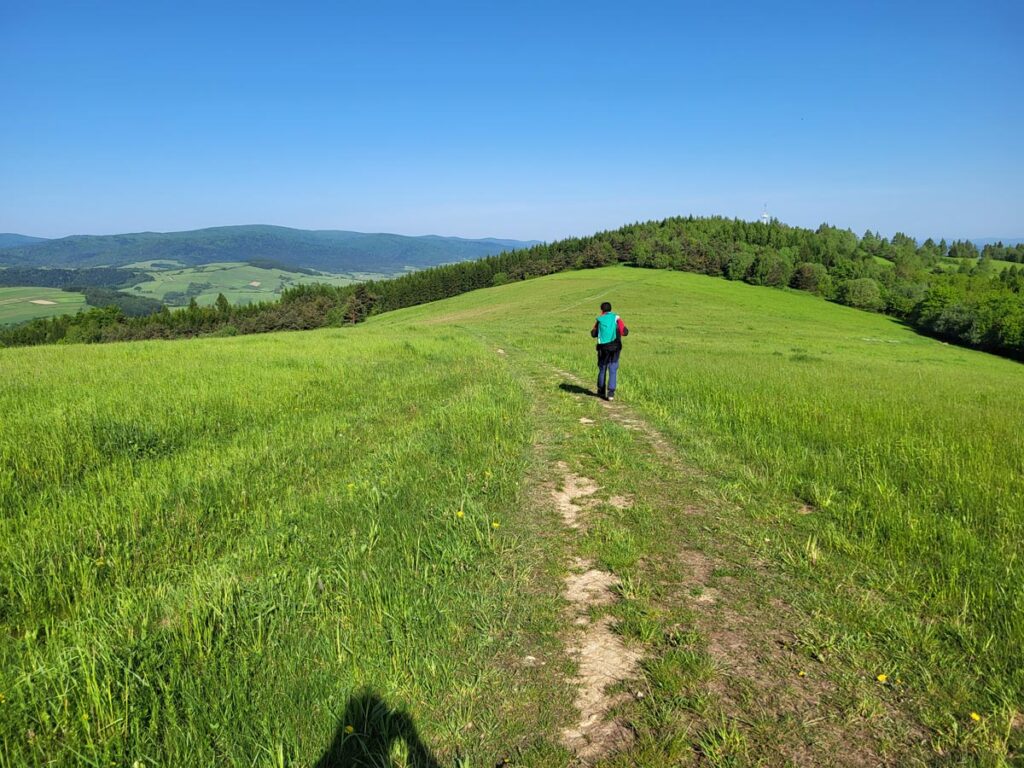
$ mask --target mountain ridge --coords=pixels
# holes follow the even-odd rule
[[[338,272],[354,271],[391,272],[479,258],[532,245],[538,242],[498,238],[468,238],[433,235],[410,236],[387,233],[367,233],[344,230],[307,230],[271,225],[258,224],[225,226],[172,232],[142,232],[107,235],[76,235],[55,239],[38,239],[13,234],[8,237],[23,240],[13,245],[0,245],[0,266],[36,266],[73,268],[123,265],[146,260],[172,260],[191,266],[220,261],[248,261],[255,258],[274,259],[291,266]]]

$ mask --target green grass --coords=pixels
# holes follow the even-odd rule
[[[506,695],[503,664],[556,609],[552,595],[523,600],[533,546],[516,523],[520,480],[529,439],[524,396],[492,354],[474,348],[452,357],[461,340],[448,335],[413,342],[361,329],[233,340],[37,349],[34,354],[4,353],[0,400],[6,416],[0,429],[3,547],[0,689],[5,695],[0,765],[58,764],[270,765],[282,751],[289,763],[308,765],[327,746],[352,694],[369,687],[393,706],[414,708],[424,738],[446,756],[475,753],[481,742],[515,743],[552,729],[541,673],[517,681],[517,702],[533,705],[507,718],[497,705]],[[38,371],[60,369],[63,376],[40,378]]]
[[[523,283],[377,319],[377,324],[436,323],[473,328],[550,365],[591,377],[593,353],[586,334],[597,304],[608,298],[634,331],[624,354],[621,395],[660,426],[693,464],[712,474],[712,492],[743,510],[716,523],[797,580],[796,591],[781,596],[817,620],[803,629],[810,649],[840,660],[870,679],[872,670],[900,677],[910,688],[916,718],[933,732],[945,750],[964,736],[956,730],[971,711],[986,712],[1005,723],[1024,697],[1024,564],[1017,553],[1024,534],[1024,399],[1024,366],[921,337],[891,319],[834,305],[798,292],[779,293],[705,277],[619,267],[560,275],[540,283]],[[522,334],[508,332],[518,316],[525,320]]]
[[[75,313],[86,308],[85,298],[83,294],[75,292],[66,292],[59,289],[34,287],[0,287],[0,324],[14,324],[40,318],[52,317],[57,315]],[[36,304],[31,302],[40,301],[52,302],[52,304]]]
[[[317,282],[338,285],[346,285],[362,278],[346,275],[320,275],[314,276],[278,269],[266,269],[243,263],[226,262],[179,269],[156,270],[151,273],[153,279],[133,287],[130,291],[139,295],[163,301],[169,292],[185,293],[192,283],[208,285],[195,297],[198,304],[208,307],[214,303],[219,293],[223,293],[232,304],[245,304],[276,299],[284,288],[294,285]],[[152,262],[141,262],[139,266],[148,265]],[[187,304],[189,300],[185,299],[181,303]]]
[[[939,266],[946,271],[957,271],[965,262],[972,266],[978,264],[978,259],[964,258],[942,257],[939,262]],[[1009,268],[1015,268],[1022,265],[1014,262],[994,259],[991,262],[996,272],[1001,272]]]
[[[0,765],[312,765],[334,739],[367,739],[362,711],[379,696],[394,730],[409,719],[443,765],[561,765],[558,732],[572,717],[558,592],[569,555],[589,556],[622,578],[618,631],[647,648],[642,699],[621,706],[639,738],[613,765],[780,765],[834,735],[865,740],[881,762],[1002,765],[1022,746],[1008,722],[1022,706],[1024,568],[1017,553],[1024,529],[1023,369],[1019,364],[922,338],[889,319],[790,293],[686,274],[614,267],[513,284],[381,316],[356,328],[224,339],[0,350],[0,557]],[[825,721],[791,719],[757,686],[723,673],[709,654],[707,632],[694,612],[681,549],[701,549],[717,561],[712,582],[736,617],[772,615],[792,639],[788,653],[828,690]],[[654,452],[641,434],[608,420],[598,401],[565,393],[563,371],[592,378],[592,316],[606,298],[631,326],[621,370],[620,399],[666,434],[678,463]],[[599,481],[603,494],[626,493],[637,501],[630,510],[599,506],[585,535],[567,535],[534,490],[556,459]],[[526,653],[547,663],[523,668]]]

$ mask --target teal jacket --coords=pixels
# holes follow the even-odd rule
[[[629,333],[628,329],[618,315],[612,312],[604,312],[597,318],[594,326],[591,331],[591,336],[597,339],[598,347],[608,349],[621,348],[621,338]]]

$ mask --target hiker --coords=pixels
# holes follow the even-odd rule
[[[599,397],[608,400],[614,400],[617,381],[617,373],[622,345],[622,337],[628,335],[629,331],[619,316],[611,312],[612,308],[610,302],[603,302],[600,307],[601,315],[597,318],[590,335],[597,339],[598,375],[597,389]]]

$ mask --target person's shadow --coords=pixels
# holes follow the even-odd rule
[[[599,397],[598,393],[593,390],[568,382],[563,382],[558,385],[559,390],[573,394],[585,395],[595,397]]]
[[[411,718],[405,711],[392,709],[373,691],[364,691],[354,695],[349,699],[331,745],[315,764],[315,768],[390,768],[393,764],[393,750],[400,754],[404,749],[405,765],[411,768],[442,768],[421,740]]]

